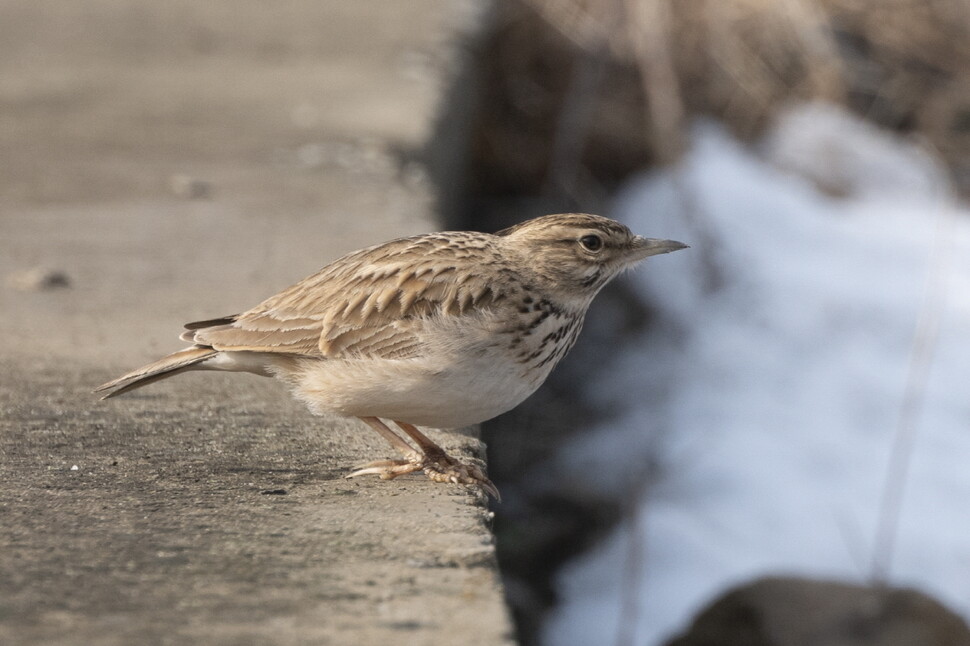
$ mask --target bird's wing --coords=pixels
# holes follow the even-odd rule
[[[461,316],[493,305],[506,296],[501,289],[482,276],[484,272],[464,270],[486,264],[501,263],[486,234],[452,233],[445,237],[435,234],[397,240],[356,252],[342,258],[241,315],[188,325],[182,339],[219,350],[269,352],[335,358],[351,356],[405,358],[420,355],[423,347],[416,329],[428,318],[434,316]]]

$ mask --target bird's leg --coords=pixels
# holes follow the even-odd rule
[[[417,453],[411,445],[392,430],[377,417],[361,417],[360,419],[369,425],[376,431],[394,447],[406,457],[411,457]]]
[[[404,459],[375,461],[362,465],[346,477],[353,477],[372,474],[386,480],[417,471],[423,471],[432,481],[465,484],[477,484],[496,499],[501,499],[498,490],[481,469],[473,465],[467,465],[450,456],[441,448],[411,424],[395,421],[398,426],[414,440],[420,450],[415,450],[409,443],[394,432],[382,421],[374,416],[359,418],[373,428],[404,456]]]
[[[449,482],[465,484],[476,484],[480,486],[497,500],[501,499],[498,489],[478,466],[466,464],[450,456],[440,447],[413,425],[405,422],[394,420],[397,425],[413,440],[424,454],[422,467],[427,476],[435,482]]]
[[[415,450],[411,445],[392,430],[377,417],[359,417],[370,426],[404,456],[404,460],[377,460],[360,466],[345,477],[350,478],[362,475],[374,474],[385,480],[416,471],[421,470],[424,456],[421,452]]]

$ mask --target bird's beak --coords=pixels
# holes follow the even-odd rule
[[[671,240],[647,238],[640,236],[635,236],[631,245],[631,259],[634,261],[639,261],[651,256],[656,255],[663,254],[679,250],[689,248],[689,246],[680,242]]]

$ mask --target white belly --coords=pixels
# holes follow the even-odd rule
[[[221,353],[228,356],[212,368],[275,374],[289,384],[296,395],[315,413],[334,413],[347,416],[364,417],[370,416],[407,422],[415,425],[442,428],[462,427],[488,420],[517,406],[541,385],[567,348],[544,360],[550,346],[537,357],[534,344],[563,324],[551,317],[513,348],[506,324],[496,315],[482,318],[470,324],[468,320],[446,319],[424,330],[423,348],[418,356],[404,359],[386,359],[372,356],[356,358],[299,358],[259,353]]]
[[[509,410],[531,395],[541,383],[523,378],[521,364],[488,354],[475,359],[464,358],[461,362],[441,367],[441,362],[423,358],[395,360],[324,360],[304,362],[294,392],[315,412],[332,412],[355,417],[371,416],[408,422],[415,425],[442,428],[454,428],[482,422]]]

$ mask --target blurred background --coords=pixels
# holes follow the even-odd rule
[[[970,4],[965,0],[496,0],[488,3],[374,2],[356,29],[344,29],[348,3],[273,2],[0,1],[0,236],[7,356],[97,358],[114,329],[138,329],[154,351],[174,321],[224,314],[318,268],[320,261],[377,240],[443,227],[492,231],[529,217],[563,211],[597,212],[619,219],[642,235],[684,240],[691,250],[657,258],[598,297],[577,347],[540,392],[516,410],[484,426],[491,475],[504,494],[494,520],[506,592],[523,644],[970,644],[970,605],[970,401],[965,393],[970,363]],[[457,49],[440,44],[452,22],[462,22]],[[200,314],[198,289],[219,284]],[[166,317],[144,321],[163,302]]]
[[[545,387],[523,406],[486,426],[491,471],[509,499],[497,512],[500,558],[525,644],[659,644],[745,644],[968,643],[970,531],[964,511],[970,484],[961,463],[970,451],[970,410],[964,390],[968,363],[968,227],[965,200],[970,184],[970,3],[955,1],[776,0],[676,1],[658,0],[530,0],[496,3],[478,58],[478,106],[470,128],[463,226],[502,225],[529,215],[570,210],[605,212],[645,235],[684,240],[692,249],[652,262],[599,297],[578,345]]]

